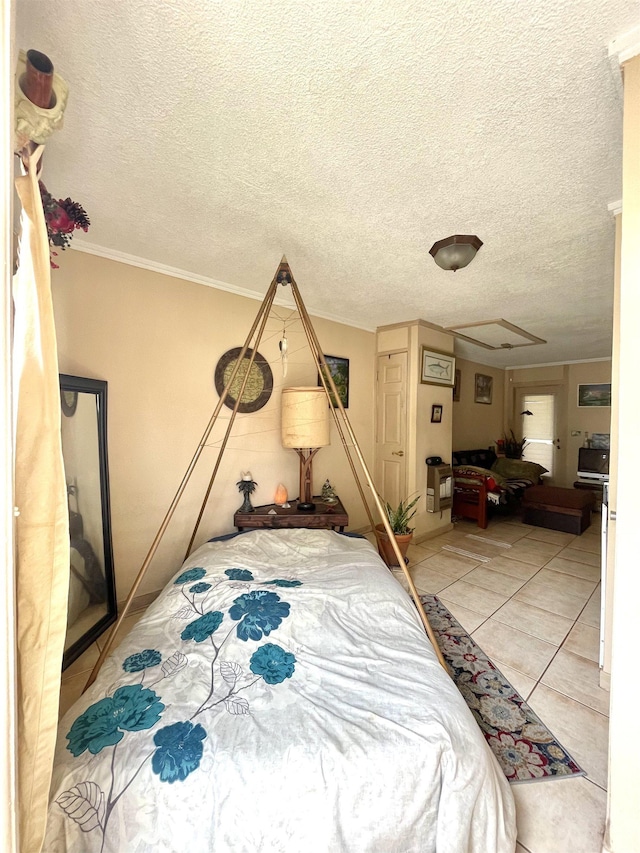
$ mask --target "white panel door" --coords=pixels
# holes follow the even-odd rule
[[[382,498],[395,507],[404,496],[406,487],[406,404],[407,352],[402,352],[378,357],[377,386],[376,450],[376,486]]]

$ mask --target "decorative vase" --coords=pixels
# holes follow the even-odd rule
[[[251,504],[249,494],[245,492],[244,497],[244,502],[238,512],[245,513],[249,513],[254,512],[254,508]]]
[[[52,107],[53,87],[53,65],[48,56],[36,50],[28,50],[26,54],[26,71],[24,80],[21,84],[21,88],[28,99],[39,108],[48,109]]]
[[[388,567],[398,566],[397,557],[383,524],[376,524],[376,530],[378,533],[378,552]],[[406,534],[396,534],[395,539],[405,563],[407,563],[406,553],[413,537],[413,532]]]

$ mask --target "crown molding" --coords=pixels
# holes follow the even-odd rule
[[[74,241],[71,248],[79,252],[96,256],[163,275],[221,290],[239,296],[258,301],[264,300],[264,295],[249,289],[229,284],[225,282],[136,256],[83,241]],[[375,333],[376,329],[368,325],[346,320],[341,316],[313,309],[308,311],[312,316],[368,332]],[[293,299],[274,298],[274,304],[291,309],[296,309]]]
[[[632,30],[615,38],[609,43],[608,52],[609,57],[617,60],[620,66],[640,53],[640,25]]]
[[[509,370],[530,369],[544,367],[561,366],[574,364],[578,364],[602,362],[610,362],[612,357],[597,357],[599,358],[581,359],[555,362],[520,365],[512,365],[502,368],[505,370]]]

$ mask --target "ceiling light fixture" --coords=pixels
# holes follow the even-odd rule
[[[454,235],[445,239],[435,242],[429,251],[438,266],[442,269],[455,271],[465,267],[472,261],[483,242],[475,235]]]

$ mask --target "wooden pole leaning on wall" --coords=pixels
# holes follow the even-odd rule
[[[378,495],[372,478],[329,370],[318,340],[294,279],[289,270],[291,288],[311,350],[316,360],[329,405],[333,407],[331,394],[334,395],[336,408],[340,413],[342,420],[370,489],[380,518],[393,549],[395,555],[407,581],[411,594],[426,632],[432,644],[438,660],[447,673],[449,672],[422,603],[417,589],[402,556],[389,522],[387,514]],[[373,528],[375,528],[355,467],[351,466],[366,510]],[[343,445],[348,458],[351,459],[344,435],[340,429]]]
[[[185,560],[189,557],[215,480],[218,472],[227,443],[231,433],[240,404],[242,400],[259,345],[260,345],[273,300],[273,297],[267,306],[266,299],[263,305],[263,312],[256,337],[241,385],[238,391],[232,411],[211,477],[204,495],[202,503],[185,555]],[[227,389],[231,384],[231,380],[225,390],[225,398]],[[238,357],[238,366],[242,358]]]
[[[131,603],[163,537],[206,444],[230,389],[232,387],[241,364],[244,359],[256,330],[262,322],[261,331],[263,329],[276,293],[278,284],[276,273],[262,303],[229,378],[183,478],[130,590],[121,613],[106,639],[105,644],[84,688],[83,693],[94,682],[110,650],[118,630],[130,607]],[[252,356],[253,358],[257,349],[257,342]],[[247,370],[243,387],[249,374]]]

